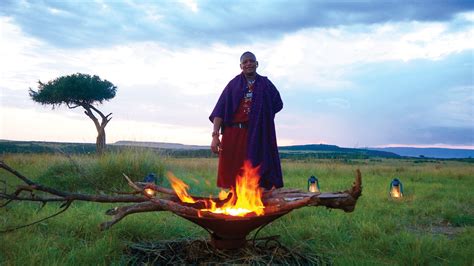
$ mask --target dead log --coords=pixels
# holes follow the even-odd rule
[[[49,202],[64,202],[59,212],[45,219],[53,217],[63,212],[75,201],[85,201],[103,203],[135,203],[127,206],[121,206],[108,210],[106,214],[112,216],[111,220],[100,225],[101,230],[106,230],[130,214],[157,211],[169,211],[181,216],[190,217],[226,220],[233,220],[242,218],[200,210],[207,207],[209,198],[201,197],[193,197],[198,203],[182,203],[173,190],[148,183],[133,182],[125,175],[123,175],[134,192],[119,192],[115,195],[102,195],[73,193],[48,187],[33,181],[1,161],[0,168],[5,170],[21,180],[25,184],[18,185],[14,193],[0,192],[0,199],[7,200],[0,207],[4,207],[13,201],[27,201],[40,202],[44,205]],[[354,210],[357,200],[361,196],[362,186],[361,172],[357,169],[355,181],[351,188],[342,192],[320,193],[312,193],[296,189],[285,188],[274,189],[264,192],[262,198],[265,208],[265,215],[273,215],[286,212],[306,206],[323,206],[334,209],[341,209],[346,212],[350,212]],[[230,192],[225,200],[213,199],[219,208],[231,198]],[[150,195],[145,192],[145,188],[151,188],[160,194]],[[4,230],[3,232],[9,231],[31,225],[31,224],[12,229]],[[34,192],[43,192],[40,197]],[[247,218],[256,214],[248,214]]]

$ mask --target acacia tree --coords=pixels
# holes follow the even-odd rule
[[[110,82],[106,80],[102,80],[96,75],[92,76],[87,74],[78,73],[66,76],[62,76],[46,83],[38,82],[38,92],[29,88],[29,94],[33,101],[37,102],[43,105],[52,105],[53,109],[57,106],[64,104],[71,109],[81,107],[85,109],[84,113],[93,121],[98,133],[96,144],[96,149],[99,154],[104,153],[106,146],[106,140],[105,127],[111,119],[112,113],[105,115],[93,105],[98,103],[101,104],[105,100],[113,99],[116,93],[116,87]],[[94,112],[100,116],[101,122],[94,114]]]

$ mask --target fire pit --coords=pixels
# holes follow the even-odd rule
[[[187,193],[187,185],[169,172],[168,176],[174,190],[167,189],[150,184],[134,184],[137,190],[141,190],[149,199],[151,203],[163,210],[167,210],[202,227],[211,234],[211,244],[217,249],[234,249],[242,247],[246,244],[248,234],[255,229],[266,225],[295,209],[306,206],[325,206],[329,208],[341,209],[347,212],[353,211],[358,198],[361,194],[361,174],[357,169],[356,179],[351,189],[345,191],[332,193],[318,193],[304,192],[300,190],[283,188],[264,191],[258,187],[258,168],[252,168],[250,164],[246,163],[243,168],[243,174],[237,178],[236,188],[228,192],[221,192],[219,198],[213,198],[193,197]],[[161,192],[167,194],[168,198],[155,197],[156,192]]]
[[[267,215],[248,217],[228,217],[220,218],[198,217],[177,214],[180,216],[206,229],[211,235],[211,245],[218,249],[236,249],[245,246],[247,240],[246,238],[249,233],[255,229],[265,225],[286,214],[291,211],[287,211],[283,212],[275,213]]]
[[[221,191],[218,198],[193,197],[187,193],[188,186],[172,174],[167,175],[173,189],[164,188],[151,183],[132,182],[128,177],[124,175],[134,192],[126,192],[119,195],[91,195],[61,191],[39,184],[24,176],[0,160],[0,168],[4,169],[20,179],[26,185],[18,185],[16,190],[9,195],[5,192],[0,194],[7,201],[4,206],[15,200],[41,202],[45,204],[49,202],[63,202],[58,212],[50,216],[30,224],[6,230],[10,231],[32,225],[53,217],[67,210],[74,201],[86,201],[106,203],[134,203],[130,205],[122,206],[108,210],[105,214],[113,216],[111,220],[100,225],[102,230],[107,229],[128,215],[136,213],[158,211],[169,211],[202,227],[211,234],[211,244],[217,249],[236,249],[245,245],[247,235],[253,230],[264,226],[295,209],[307,206],[324,206],[328,208],[341,209],[346,212],[352,212],[362,191],[360,170],[356,170],[356,179],[351,188],[345,191],[325,193],[303,191],[296,189],[281,188],[264,191],[258,186],[259,182],[258,168],[252,168],[249,162],[244,165],[242,176],[237,177],[236,186],[229,191]],[[34,194],[35,190],[46,194],[41,196]],[[26,197],[21,194],[30,193]]]

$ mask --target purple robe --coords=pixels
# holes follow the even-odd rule
[[[251,111],[249,115],[249,120],[247,146],[247,159],[249,159],[254,167],[260,166],[260,186],[267,189],[283,187],[282,173],[276,138],[274,120],[275,114],[283,108],[283,103],[278,91],[268,78],[257,74],[254,86],[251,107]],[[224,127],[232,122],[234,114],[239,106],[241,100],[244,96],[247,83],[245,76],[240,74],[230,81],[223,91],[214,109],[209,118],[212,123],[215,117],[222,118]]]

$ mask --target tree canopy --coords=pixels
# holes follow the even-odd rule
[[[87,74],[77,73],[66,76],[62,76],[46,83],[38,82],[38,91],[35,91],[30,88],[29,93],[30,97],[36,102],[46,105],[58,106],[62,104],[68,105],[69,107],[73,105],[78,106],[90,105],[96,102],[101,103],[114,97],[116,93],[116,87],[110,82],[106,80],[102,80],[96,75],[92,76]]]

